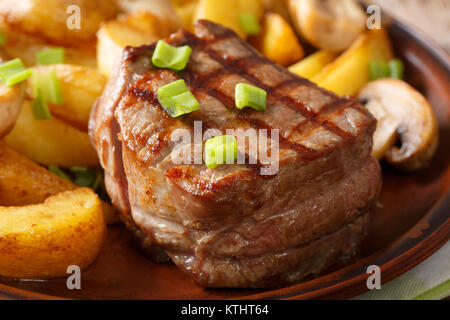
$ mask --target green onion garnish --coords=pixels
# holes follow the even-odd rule
[[[93,167],[85,167],[77,166],[71,167],[67,169],[62,169],[57,166],[49,165],[48,170],[61,177],[68,180],[77,185],[81,187],[88,187],[96,191],[102,186],[103,175],[101,171]]]
[[[11,86],[24,81],[32,75],[32,69],[26,69],[22,62],[19,58],[11,60],[0,65],[0,80],[8,86]]]
[[[239,15],[239,19],[240,25],[245,34],[250,35],[255,35],[260,33],[261,31],[261,27],[259,22],[255,15],[250,13],[243,13]]]
[[[55,105],[63,105],[63,97],[60,83],[55,71],[52,68],[46,75],[37,71],[33,73],[33,89],[35,96],[41,95],[45,102],[51,103]]]
[[[224,135],[222,136],[217,136],[210,139],[205,142],[205,163],[207,167],[211,169],[215,168],[221,164],[233,164],[237,157],[237,142],[235,137],[228,135]]]
[[[390,77],[402,80],[404,75],[404,67],[403,62],[399,59],[393,59],[388,62],[390,73]]]
[[[192,49],[187,45],[180,47],[175,47],[170,45],[162,40],[158,40],[157,44],[152,57],[152,61],[153,65],[159,68],[167,68],[178,71],[183,70],[186,66],[189,60]]]
[[[376,60],[372,60],[370,61],[369,62],[369,77],[371,81],[373,81],[381,78],[385,78],[389,77],[390,73],[389,67],[387,63],[383,61]]]
[[[267,95],[266,91],[260,88],[244,83],[240,83],[236,85],[235,92],[235,104],[238,109],[242,109],[245,107],[250,107],[254,109],[259,111],[266,110],[267,102]]]
[[[49,165],[48,168],[48,170],[57,175],[63,178],[71,181],[71,178],[62,170],[57,166],[53,165]]]
[[[6,44],[8,39],[7,38],[5,34],[0,30],[0,46],[2,46]]]
[[[65,51],[63,47],[58,47],[56,48],[51,48],[42,50],[37,53],[37,63],[41,65],[58,64],[64,63],[65,53]]]
[[[81,167],[77,166],[75,167],[71,167],[69,170],[73,173],[75,177],[73,181],[76,185],[83,187],[89,187],[95,190],[94,185],[95,187],[96,183],[98,188],[97,178],[98,174],[96,170],[92,168],[86,167]]]
[[[32,111],[35,118],[35,119],[40,120],[46,120],[51,118],[51,114],[47,104],[45,100],[43,99],[42,95],[38,95],[32,102],[31,107],[32,105]]]
[[[186,85],[184,79],[178,80],[158,88],[157,95],[158,100],[161,105],[170,116],[176,117],[195,111],[199,109],[199,104],[195,97],[189,90]]]

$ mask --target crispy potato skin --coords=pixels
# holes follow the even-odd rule
[[[95,35],[102,21],[113,18],[117,13],[117,7],[114,1],[94,0],[2,0],[0,3],[0,15],[5,19],[6,23],[17,29],[21,30],[33,35],[47,39],[52,43],[64,45],[70,45],[78,44],[95,39]],[[69,6],[78,6],[80,15],[80,29],[74,28],[70,29],[67,25],[68,21],[75,13],[69,10]]]
[[[49,197],[65,191],[73,190],[78,187],[71,182],[56,175],[10,148],[5,142],[0,142],[0,206],[20,206],[43,203]],[[109,203],[102,201],[102,210],[107,224],[113,224],[119,222],[119,216],[117,210]]]
[[[67,266],[76,265],[83,269],[89,265],[96,257],[101,247],[105,232],[105,224],[101,207],[101,203],[96,194],[89,188],[78,188],[74,190],[63,192],[49,198],[41,204],[18,207],[0,207],[0,275],[17,278],[52,278],[66,275]]]
[[[7,144],[20,153],[41,164],[48,165],[56,165],[64,167],[77,166],[96,166],[99,162],[96,152],[90,143],[88,134],[79,130],[60,120],[53,117],[48,120],[36,120],[33,115],[30,102],[26,100],[23,105],[15,125],[11,132],[5,138]]]
[[[62,105],[53,105],[49,104],[50,109],[53,116],[66,122],[83,131],[87,132],[87,128],[91,109],[96,99],[101,95],[107,79],[100,73],[93,69],[75,65],[63,64],[56,65],[37,66],[32,69],[43,74],[48,73],[51,69],[55,70],[58,79],[59,79],[64,100]],[[28,98],[34,99],[32,80],[30,78],[26,83],[26,93]]]
[[[6,44],[0,48],[10,58],[20,58],[26,66],[32,66],[36,64],[36,55],[38,51],[57,46],[57,44],[50,43],[44,38],[38,36],[29,34],[10,26],[3,21],[0,20],[0,29],[7,38],[8,40]],[[95,41],[89,41],[78,45],[74,43],[65,46],[65,63],[79,65],[91,68],[96,68],[96,45]]]
[[[77,187],[69,181],[56,175],[25,157],[19,154],[7,146],[5,142],[0,142],[0,206],[19,206],[42,203],[50,196],[61,192],[75,189]]]

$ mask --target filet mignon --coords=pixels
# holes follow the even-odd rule
[[[183,30],[168,37],[167,42],[175,46],[189,45],[193,51],[186,70],[178,72],[152,67],[151,58],[155,45],[126,48],[102,95],[94,106],[89,126],[91,138],[105,170],[105,183],[113,202],[121,211],[125,221],[156,260],[163,261],[168,257],[199,284],[208,287],[273,287],[295,282],[307,276],[319,273],[333,264],[354,255],[366,232],[381,186],[381,176],[379,164],[371,155],[372,137],[377,122],[366,109],[354,100],[339,97],[291,73],[262,56],[230,30],[208,21],[202,20],[195,23],[195,34]],[[170,137],[173,131],[180,128],[192,131],[195,120],[201,120],[204,127],[223,129],[232,128],[278,129],[280,137],[279,170],[274,176],[262,176],[260,165],[228,164],[210,170],[203,164],[175,164],[170,160],[175,144]],[[170,117],[159,104],[156,92],[159,87],[180,78],[184,80],[201,105],[199,110],[177,118]],[[267,91],[268,104],[265,113],[248,108],[239,111],[234,105],[234,86],[240,82],[250,83]]]

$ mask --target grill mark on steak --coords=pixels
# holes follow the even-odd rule
[[[246,59],[241,59],[242,61],[235,59],[223,59],[212,49],[207,47],[203,49],[216,61],[222,64],[223,68],[228,70],[229,74],[236,74],[248,80],[272,95],[274,99],[281,100],[289,107],[299,112],[309,120],[315,123],[319,126],[325,126],[330,131],[336,134],[349,142],[353,141],[354,137],[341,129],[332,123],[325,119],[322,122],[318,120],[320,113],[318,114],[306,109],[303,103],[296,101],[288,95],[286,96],[281,96],[276,93],[276,87],[271,87],[264,84],[257,78],[248,73],[249,66]],[[305,79],[295,81],[293,78],[292,81],[287,81],[283,85],[294,83],[298,84],[303,83],[308,86],[314,86]],[[256,64],[256,62],[261,63],[266,63],[266,59],[262,57],[257,56],[251,57],[251,61]],[[344,108],[350,107],[348,99],[341,99],[348,103],[343,105],[339,104],[338,105]],[[219,38],[215,41],[222,40],[222,39]],[[209,47],[212,43],[208,43]]]
[[[322,106],[318,113],[308,109],[303,103],[289,96],[289,90],[287,95],[281,95],[277,92],[291,86],[293,91],[301,85],[309,87],[315,87],[315,85],[304,79],[289,74],[279,66],[272,64],[279,72],[289,77],[274,86],[268,86],[248,71],[254,67],[270,63],[267,59],[259,55],[251,55],[243,58],[223,57],[211,47],[217,42],[235,38],[235,33],[227,32],[212,37],[200,38],[186,31],[181,31],[181,35],[177,37],[172,37],[167,41],[174,45],[189,45],[205,53],[213,60],[221,65],[220,69],[214,71],[215,78],[220,78],[224,76],[237,75],[268,92],[268,101],[279,100],[288,107],[304,116],[306,120],[295,127],[287,138],[280,137],[280,145],[294,150],[302,157],[306,159],[313,159],[319,157],[325,152],[327,152],[327,148],[318,151],[304,146],[301,142],[302,138],[292,141],[292,134],[306,126],[311,130],[299,136],[306,137],[315,130],[321,127],[336,135],[342,139],[344,143],[353,143],[357,137],[339,128],[332,120],[348,108],[360,109],[358,105],[345,98],[336,99],[336,95],[326,91],[320,92],[334,99]],[[190,72],[189,67],[181,72],[175,73],[178,77],[183,78],[194,93],[198,88],[205,89],[209,95],[220,101],[225,107],[234,112],[239,119],[246,121],[255,129],[273,129],[264,120],[252,121],[248,115],[248,111],[238,111],[234,105],[234,97],[230,97],[211,85],[210,77],[194,72]],[[132,90],[134,95],[146,98],[147,92],[140,92],[133,86]],[[149,95],[150,99],[145,99],[151,103],[160,106],[155,96]],[[129,60],[134,58],[139,50],[134,49],[129,55]],[[148,50],[154,49],[155,44],[144,47]],[[218,127],[208,123],[207,128]],[[247,50],[252,51],[248,46]],[[334,117],[329,116],[333,113]]]

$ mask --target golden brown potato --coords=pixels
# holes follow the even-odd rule
[[[58,176],[52,173],[45,168],[37,164],[25,157],[19,154],[7,146],[4,142],[0,142],[0,206],[20,206],[41,203],[50,196],[65,191],[71,190],[77,187],[69,181]]]
[[[97,44],[97,61],[99,71],[104,75],[109,76],[115,62],[121,55],[124,47],[128,45],[133,46],[138,46],[146,44],[150,44],[155,41],[168,36],[170,32],[168,25],[161,21],[158,17],[151,13],[141,10],[123,16],[105,23],[102,25],[97,34],[98,41]]]
[[[175,11],[180,19],[182,23],[182,27],[188,30],[193,30],[194,16],[196,12],[198,4],[198,1],[189,1],[185,3],[180,3],[180,4],[174,7]]]
[[[1,49],[11,58],[20,58],[26,66],[32,66],[36,64],[36,55],[39,51],[50,48],[54,45],[48,43],[45,38],[30,35],[20,31],[0,21],[0,30],[8,39],[6,44]],[[96,45],[94,41],[90,41],[76,46],[73,45],[65,47],[65,63],[70,64],[74,64],[92,68],[96,68]]]
[[[262,33],[254,39],[251,43],[254,43],[261,53],[280,65],[285,66],[289,65],[299,60],[304,56],[304,52],[303,48],[300,44],[294,31],[290,25],[278,14],[269,12],[265,15],[263,24]]]
[[[157,17],[161,23],[161,28],[168,28],[170,33],[178,30],[181,26],[181,22],[179,18],[173,8],[172,1],[166,0],[116,0],[117,5],[120,10],[125,13],[133,13],[137,11],[145,11],[150,13]],[[182,1],[179,3],[186,3],[192,1]]]
[[[276,13],[282,16],[286,21],[290,21],[290,14],[289,12],[287,0],[262,0],[264,6],[266,11]]]
[[[9,147],[4,142],[0,142],[0,206],[20,206],[43,203],[48,197],[66,191],[75,189],[78,187],[68,180],[60,177],[15,151]],[[106,202],[102,201],[102,210],[107,224],[112,224],[118,222],[119,218],[117,210],[113,206]]]
[[[60,193],[50,197],[42,204],[24,206],[20,207],[0,207],[0,275],[18,278],[48,278],[65,276],[68,266],[76,265],[84,269],[94,260],[100,250],[105,232],[105,224],[101,207],[101,203],[97,195],[90,188],[77,188],[77,189]]]
[[[0,16],[4,17],[7,23],[16,29],[22,30],[30,34],[48,39],[53,43],[71,45],[95,39],[95,35],[102,21],[113,18],[117,13],[117,7],[113,1],[95,0],[28,0],[2,0],[0,3]]]
[[[230,0],[226,1],[222,0],[200,0],[194,20],[202,19],[206,19],[223,25],[234,30],[236,32],[243,38],[247,37],[240,25],[239,16],[243,13],[251,13],[258,19],[262,19],[264,12],[264,7],[261,0],[248,0],[244,1],[238,0]]]
[[[52,69],[54,69],[58,79],[59,79],[63,96],[63,105],[49,105],[52,115],[86,132],[91,109],[95,101],[102,93],[106,80],[105,76],[92,69],[80,66],[64,64],[55,65],[37,66],[33,68],[34,72],[48,73]],[[31,77],[26,83],[26,91],[27,95],[30,99],[34,99],[33,92],[33,87]]]
[[[338,54],[334,52],[322,50],[319,50],[305,58],[293,65],[288,68],[290,71],[302,77],[307,79],[311,79],[322,71],[324,67],[336,58]]]
[[[23,84],[20,84],[9,87],[0,82],[0,138],[6,135],[13,127],[23,102],[24,93]]]
[[[388,61],[393,58],[392,48],[389,37],[386,31],[384,29],[368,31],[360,36],[352,45],[352,46],[343,53],[335,60],[324,68],[317,76],[313,77],[312,81],[323,87],[340,95],[345,95],[354,96],[365,84],[369,82],[369,60],[375,60]]]
[[[77,129],[58,119],[53,118],[46,120],[36,120],[33,115],[30,101],[25,101],[13,129],[5,138],[6,143],[20,153],[39,163],[46,165],[56,165],[65,167],[76,166],[95,166],[99,164],[97,154],[90,143],[88,134]]]

